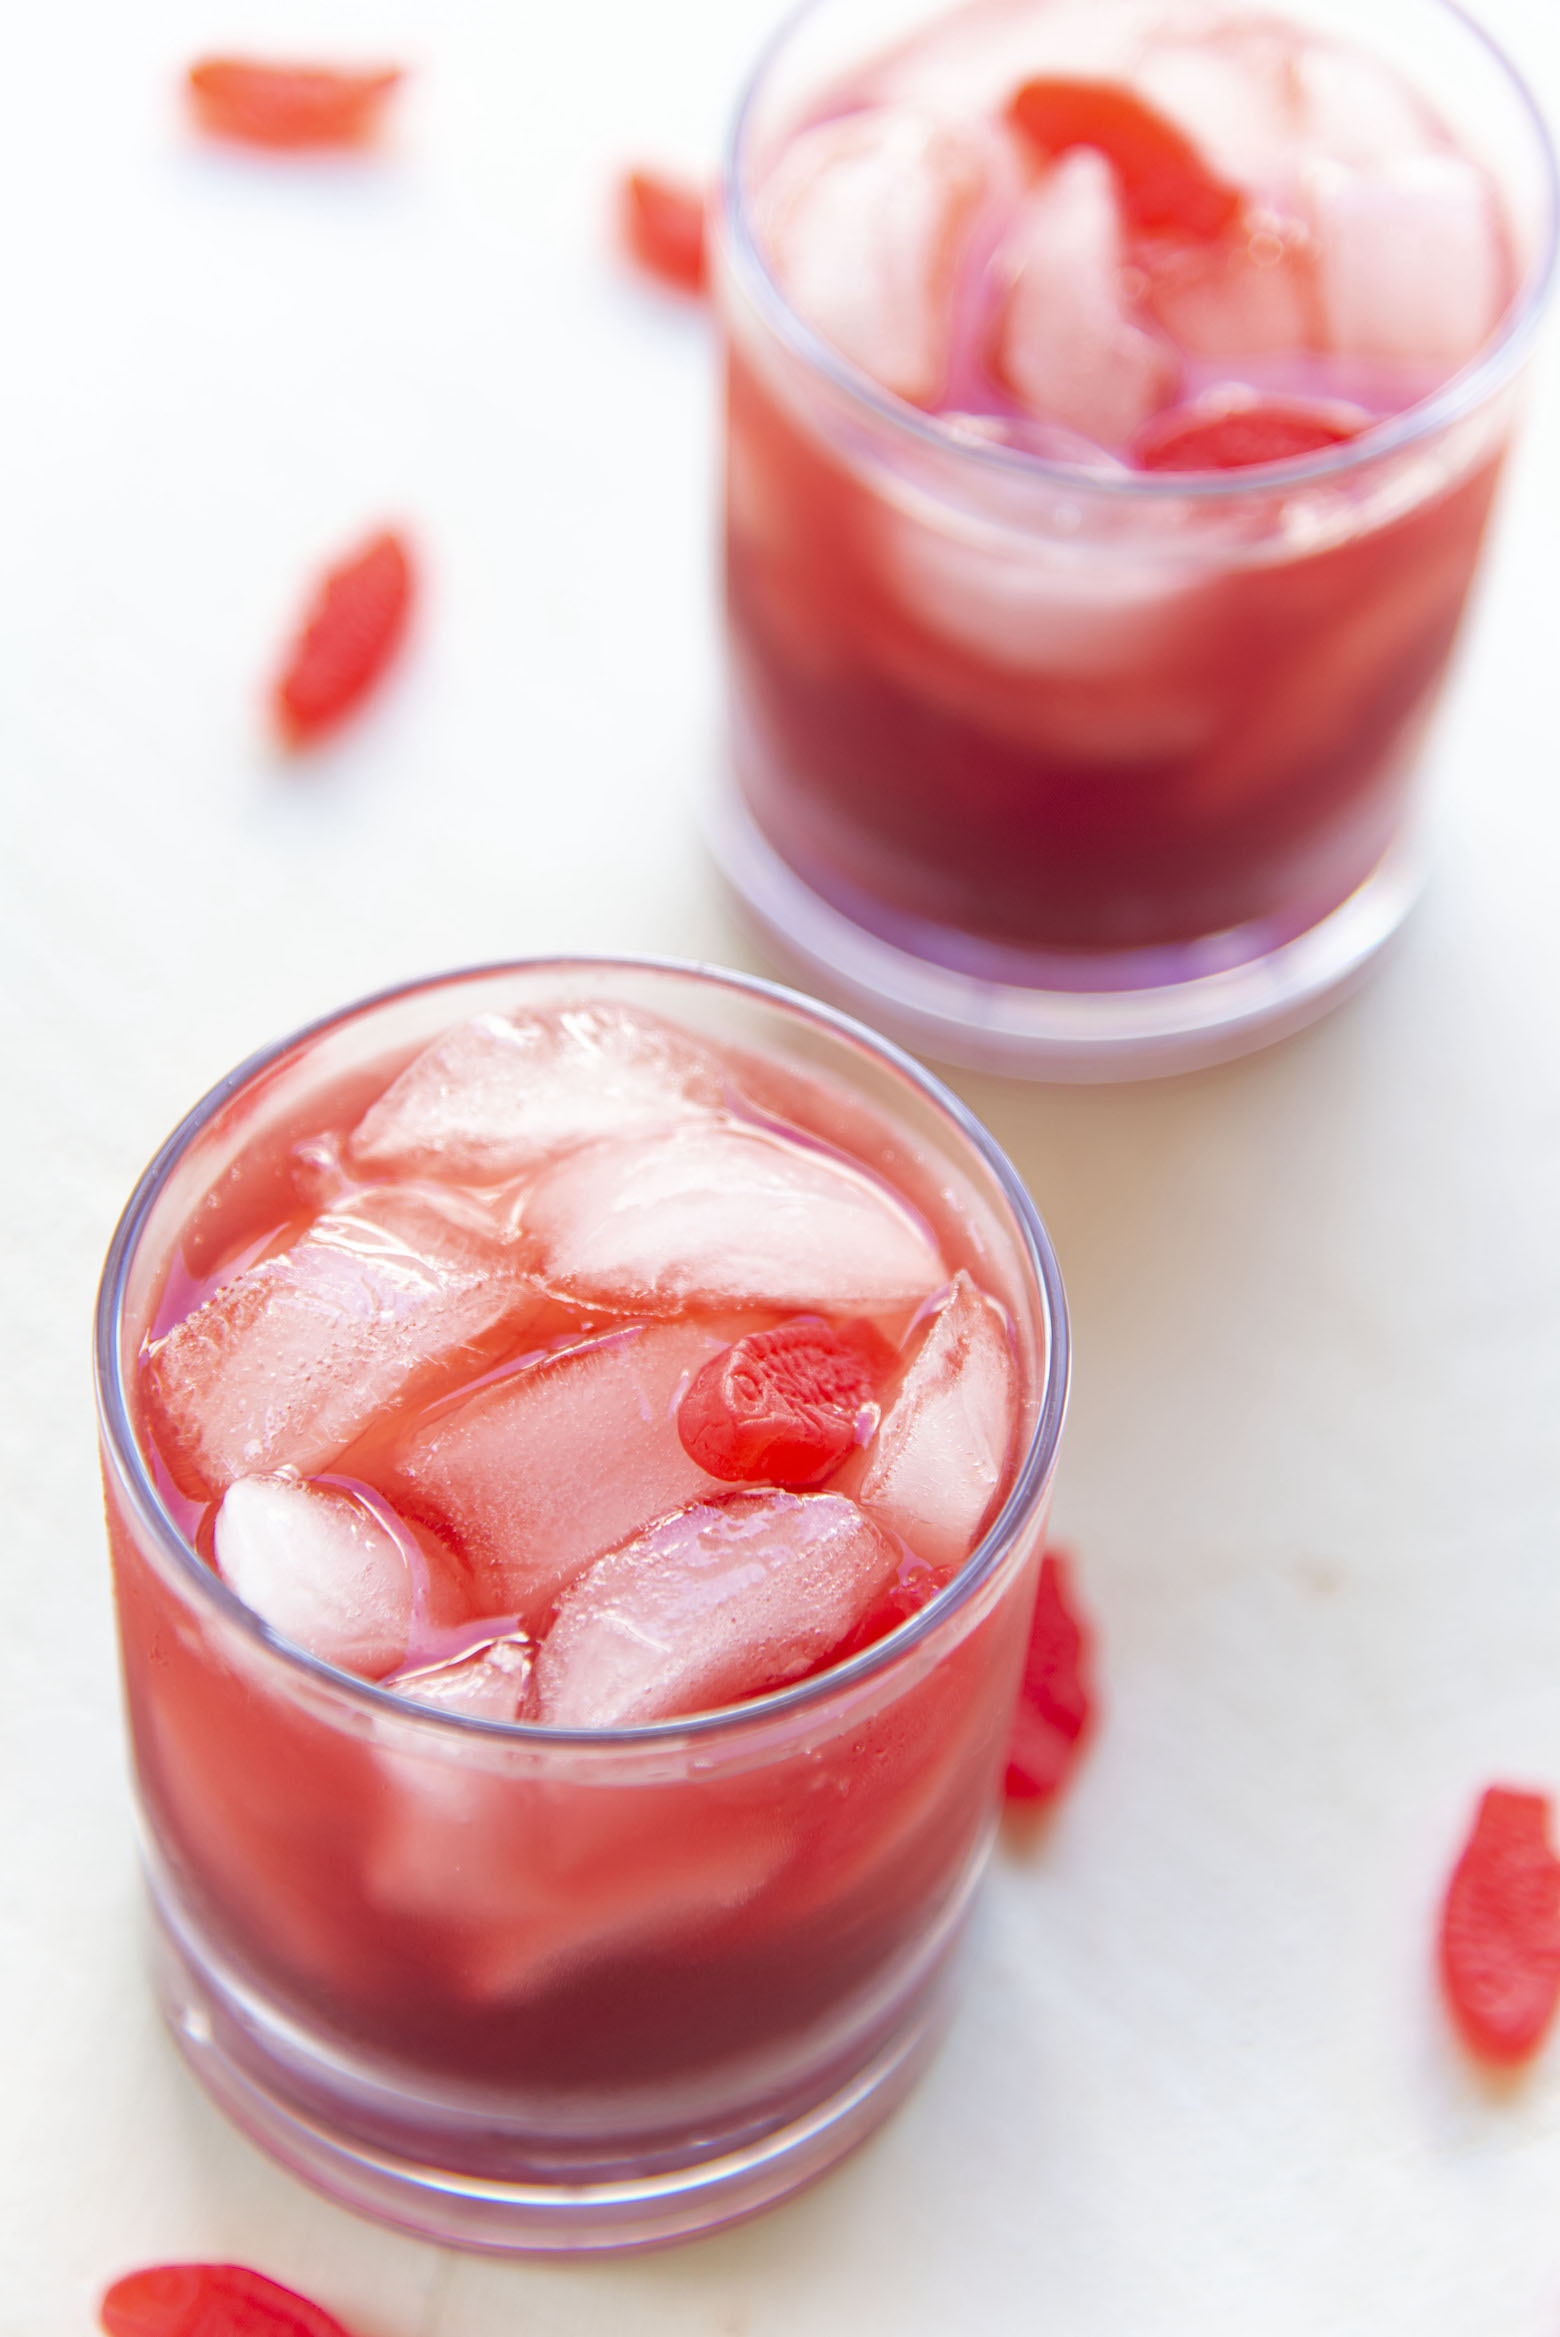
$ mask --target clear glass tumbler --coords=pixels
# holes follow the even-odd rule
[[[788,141],[865,63],[951,16],[945,0],[811,0],[763,56],[737,114],[727,158],[717,274],[728,367],[726,541],[732,780],[714,814],[714,845],[728,877],[784,963],[906,1042],[947,1060],[1047,1077],[1123,1077],[1217,1060],[1297,1028],[1353,983],[1398,926],[1421,883],[1421,747],[1473,579],[1530,340],[1552,274],[1556,188],[1550,142],[1525,86],[1480,30],[1443,0],[1318,0],[1283,0],[1286,22],[1370,46],[1425,98],[1503,193],[1519,284],[1488,345],[1432,394],[1336,447],[1253,472],[1182,473],[1064,465],[893,398],[821,338],[787,301],[755,233],[756,198]],[[964,13],[977,28],[1001,14],[989,1]]]
[[[820,2172],[885,2116],[936,2041],[951,1962],[991,1837],[1065,1402],[1068,1338],[1061,1281],[1046,1234],[1011,1164],[952,1095],[868,1031],[780,988],[698,967],[590,961],[519,964],[432,979],[349,1008],[244,1064],[197,1105],[146,1171],[115,1234],[100,1293],[96,1353],[107,1510],[159,1989],[175,2040],[218,2103],[286,2165],[345,2204],[444,2242],[498,2250],[584,2250],[669,2239],[752,2212]],[[883,1641],[796,1686],[701,1717],[596,1733],[500,1724],[417,1706],[300,1652],[240,1604],[187,1538],[138,1418],[137,1364],[148,1336],[231,1251],[236,1228],[303,1137],[353,1117],[420,1046],[470,1015],[560,1004],[607,997],[677,1022],[743,1062],[745,1091],[821,1129],[960,1232],[1013,1317],[1023,1384],[1018,1466],[1001,1514],[949,1586]]]

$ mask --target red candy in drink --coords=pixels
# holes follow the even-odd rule
[[[714,1477],[729,1482],[768,1482],[785,1486],[809,1485],[828,1474],[875,1424],[873,1381],[858,1350],[823,1323],[799,1322],[744,1337],[703,1367],[684,1396],[678,1412],[678,1432],[686,1451]]]
[[[1492,1786],[1482,1797],[1471,1835],[1453,1872],[1443,1911],[1439,1943],[1441,1972],[1452,2013],[1466,2043],[1482,2058],[1501,2065],[1519,2062],[1534,2053],[1551,2023],[1560,1994],[1560,1864],[1550,1840],[1551,1804],[1545,1795]]]
[[[108,2337],[349,2337],[341,2324],[323,2309],[257,2272],[232,2264],[181,2264],[148,2268],[125,2275],[106,2290],[100,2306],[100,2322]]]
[[[1128,89],[1111,83],[1040,77],[1024,84],[1009,102],[1009,118],[1038,153],[1050,157],[1083,145],[1102,151],[1112,166],[1128,218],[1140,231],[1212,239],[1231,226],[1241,211],[1242,195],[1212,170],[1193,142],[1168,119]]]
[[[1335,409],[1296,398],[1269,397],[1201,413],[1195,408],[1177,409],[1150,424],[1135,443],[1133,454],[1138,467],[1153,471],[1194,471],[1225,470],[1288,461],[1350,441],[1364,427],[1365,417],[1342,415]]]
[[[1036,1803],[1050,1799],[1060,1788],[1074,1764],[1093,1709],[1088,1680],[1090,1639],[1073,1606],[1069,1559],[1053,1549],[1043,1559],[1029,1643],[1009,1750],[1004,1791],[1011,1802]]]
[[[702,293],[707,281],[705,198],[699,189],[657,173],[637,169],[624,178],[621,196],[624,233],[632,257],[648,274],[675,288],[690,293]]]
[[[395,531],[380,532],[324,576],[273,692],[274,715],[284,740],[293,747],[306,746],[341,722],[361,704],[392,662],[404,636],[412,598],[413,574],[408,546]]]
[[[387,97],[403,77],[399,67],[359,70],[222,57],[200,60],[188,70],[190,99],[202,127],[214,135],[262,147],[297,150],[359,145],[376,129]]]

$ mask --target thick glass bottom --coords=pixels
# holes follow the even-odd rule
[[[1424,854],[1416,837],[1400,840],[1349,897],[1301,930],[1258,923],[1155,950],[1029,954],[927,929],[891,940],[816,891],[776,852],[733,791],[726,792],[711,815],[710,840],[718,864],[760,935],[788,972],[920,1054],[969,1068],[1058,1081],[1126,1080],[1205,1067],[1266,1046],[1314,1021],[1358,984],[1411,909],[1423,882]]]
[[[613,2153],[610,2173],[594,2177],[585,2154],[560,2173],[518,2180],[477,2174],[443,2162],[438,2131],[451,2135],[449,2103],[430,2104],[338,2062],[221,1967],[183,1921],[171,1894],[159,1889],[155,1860],[149,1873],[154,1989],[175,2043],[210,2097],[243,2133],[299,2178],[344,2207],[417,2237],[462,2249],[504,2254],[565,2254],[641,2248],[692,2237],[751,2216],[818,2178],[873,2131],[908,2092],[940,2042],[950,2008],[952,1977],[982,1856],[915,1966],[889,2023],[878,2031],[870,2054],[803,2111],[733,2139],[648,2154],[640,2167]],[[370,2094],[378,2140],[357,2132]],[[333,2095],[342,2103],[339,2119],[329,2114]]]

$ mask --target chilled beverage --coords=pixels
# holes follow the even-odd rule
[[[737,788],[721,830],[732,874],[781,943],[920,1039],[978,1059],[1085,1071],[1214,1053],[1306,1013],[1361,966],[1404,911],[1417,877],[1410,819],[1422,743],[1472,580],[1511,419],[1509,382],[1548,269],[1549,154],[1520,88],[1464,22],[1429,4],[1389,9],[1356,39],[1320,10],[1283,17],[1167,0],[983,0],[954,12],[905,8],[902,39],[853,54],[854,0],[819,0],[765,64],[732,147],[721,277],[728,346],[727,574]]]
[[[924,2049],[949,1952],[987,1842],[1032,1592],[1064,1375],[1060,1297],[1043,1238],[1011,1170],[929,1081],[786,995],[708,975],[581,966],[468,977],[402,994],[305,1035],[197,1112],[132,1203],[104,1288],[104,1450],[128,1693],[166,1995],[178,2032],[219,2099],[292,2164],[358,2204],[442,2236],[499,2245],[595,2246],[703,2227],[804,2180],[884,2110]]]

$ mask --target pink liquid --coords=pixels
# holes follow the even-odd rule
[[[1262,947],[1321,918],[1373,871],[1403,823],[1418,746],[1456,636],[1503,450],[1503,411],[1432,440],[1412,458],[1369,457],[1375,426],[1433,393],[1488,343],[1514,299],[1519,271],[1497,189],[1393,69],[1260,16],[1045,1],[964,9],[822,93],[754,157],[749,202],[757,246],[798,314],[881,389],[948,424],[945,455],[842,411],[729,287],[728,596],[739,780],[757,824],[815,889],[891,940],[973,970],[1002,971],[1006,953],[1168,951],[1240,928]],[[1135,216],[1130,173],[1097,144],[1041,152],[1014,124],[1017,93],[1034,81],[1102,83],[1149,108],[1236,208],[1216,234]],[[1113,501],[1184,427],[1275,414],[1338,436],[1358,460],[1335,484],[1265,486],[1263,468],[1213,471],[1236,496],[1178,506],[1170,473],[1156,469],[1154,505]],[[1036,456],[1073,474],[980,469],[980,447]]]
[[[192,1543],[285,1635],[409,1698],[347,1726],[338,1705],[279,1669],[148,1561],[129,1515],[109,1498],[127,1684],[160,1893],[215,1967],[395,2096],[437,2097],[443,2157],[469,2172],[509,2172],[680,2148],[732,2115],[774,2124],[892,2024],[906,1981],[955,1919],[990,1818],[1033,1576],[1029,1566],[977,1625],[836,1734],[823,1720],[790,1752],[699,1767],[669,1752],[662,1773],[515,1734],[430,1732],[425,1703],[479,1720],[548,1719],[547,1695],[571,1695],[564,1722],[587,1728],[601,1634],[588,1590],[670,1507],[777,1504],[781,1542],[798,1514],[845,1523],[846,1585],[822,1581],[802,1617],[832,1616],[827,1644],[736,1625],[738,1698],[815,1675],[893,1630],[949,1580],[1006,1495],[1034,1412],[1033,1371],[990,1255],[944,1173],[837,1089],[627,1010],[618,1016],[616,1063],[565,1066],[542,1138],[512,1130],[482,1160],[449,1122],[449,1079],[412,1068],[383,1106],[393,1062],[323,1091],[239,1155],[190,1216],[142,1349],[137,1425],[170,1513]],[[865,1339],[874,1385],[848,1453],[804,1489],[710,1481],[677,1438],[689,1358],[801,1316]],[[473,1315],[360,1418],[372,1370],[353,1323],[324,1320],[314,1365],[282,1371],[310,1248],[358,1211],[405,1229],[430,1195],[455,1212],[457,1240],[434,1261],[458,1285],[468,1238],[517,1294],[490,1324]],[[636,1219],[628,1258],[600,1247],[624,1209],[574,1209],[581,1189],[713,1145],[728,1189]],[[387,2149],[409,2148],[405,2120],[294,2072],[296,2101]],[[372,1560],[339,1600],[314,1594],[341,1549],[287,1523],[315,1502]],[[605,1375],[576,1403],[548,1396],[537,1433],[506,1421],[583,1358]],[[698,1708],[654,1665],[637,1723]],[[946,1388],[928,1364],[960,1305],[968,1319]],[[762,1154],[768,1185],[743,1214],[744,1146]],[[740,1257],[706,1237],[711,1210],[749,1243]],[[518,1022],[553,1044],[568,1012]],[[402,1311],[403,1361],[429,1317]],[[245,1492],[277,1513],[245,1517]],[[916,1460],[924,1424],[937,1465]]]

